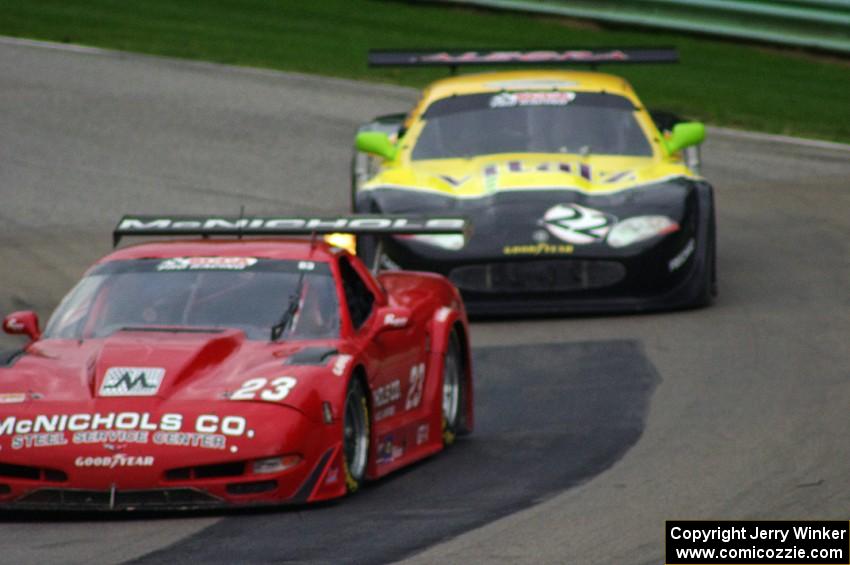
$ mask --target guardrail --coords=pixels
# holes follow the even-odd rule
[[[816,49],[846,54],[850,54],[850,0],[571,0],[435,0],[444,3],[475,5],[488,8],[558,15],[622,24],[664,28]]]

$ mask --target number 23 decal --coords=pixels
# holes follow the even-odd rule
[[[406,410],[410,410],[419,406],[421,402],[423,392],[425,375],[425,363],[421,363],[412,367],[410,372],[408,392],[405,407]]]
[[[266,401],[275,402],[283,400],[297,384],[297,380],[292,377],[285,376],[274,379],[270,382],[265,378],[255,378],[245,381],[240,388],[230,395],[230,400],[249,400],[254,399],[259,391],[259,398]]]

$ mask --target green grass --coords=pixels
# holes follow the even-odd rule
[[[447,73],[441,69],[368,69],[365,64],[367,48],[494,47],[634,46],[671,45],[678,47],[683,63],[677,66],[618,67],[612,71],[629,78],[648,107],[663,108],[713,124],[831,140],[850,142],[850,62],[670,33],[576,26],[564,20],[445,6],[378,0],[217,0],[189,2],[182,0],[0,0],[0,34],[67,42],[154,54],[402,84],[418,87]]]

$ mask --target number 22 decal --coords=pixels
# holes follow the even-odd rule
[[[421,363],[412,367],[410,372],[408,392],[405,407],[406,410],[410,410],[419,406],[421,402],[423,392],[425,375],[425,363]]]
[[[292,377],[284,376],[275,379],[270,382],[265,378],[256,378],[245,381],[238,390],[231,394],[230,400],[249,400],[254,399],[258,391],[260,391],[259,398],[266,401],[275,402],[283,400],[296,385],[298,381]]]

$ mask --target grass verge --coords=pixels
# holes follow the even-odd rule
[[[0,0],[0,34],[82,44],[144,53],[394,83],[417,87],[446,74],[443,69],[367,69],[365,59],[368,48],[495,47],[567,47],[676,45],[684,62],[677,66],[618,67],[612,71],[629,78],[648,107],[663,108],[718,125],[838,141],[850,142],[850,65],[848,61],[663,32],[597,28],[592,25],[576,25],[564,19],[383,0],[207,0],[198,3],[181,0],[49,0],[28,1]]]

